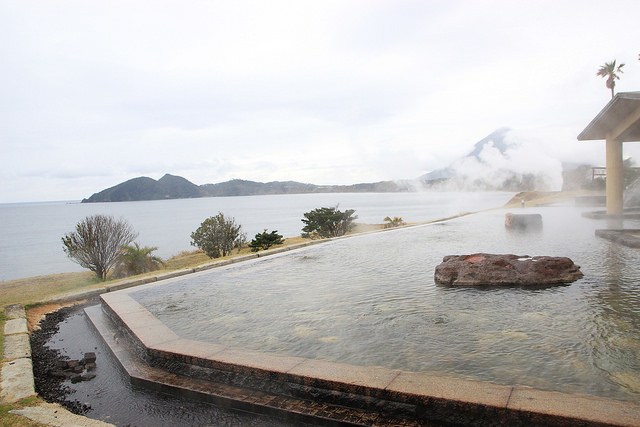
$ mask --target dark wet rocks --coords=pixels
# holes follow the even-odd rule
[[[570,283],[583,277],[579,267],[570,258],[564,257],[536,256],[532,257],[525,255],[476,253],[468,255],[451,255],[443,257],[443,262],[436,267],[434,277],[437,284],[446,285],[469,286],[496,285],[536,286],[544,286]]]
[[[85,414],[91,407],[76,400],[68,400],[68,396],[71,392],[70,388],[66,385],[67,381],[77,382],[82,381],[87,381],[95,377],[93,371],[95,367],[95,353],[87,352],[81,360],[69,360],[61,354],[58,350],[50,348],[47,344],[50,338],[58,332],[60,323],[73,311],[74,307],[67,307],[46,315],[40,323],[40,329],[32,332],[30,336],[35,387],[36,391],[45,401],[59,403],[74,414]]]
[[[83,359],[78,360],[74,359],[68,360],[59,359],[53,368],[47,371],[47,374],[52,377],[67,379],[74,383],[82,381],[89,381],[97,376],[91,371],[94,371],[96,367],[96,356],[94,352],[88,352],[90,353],[85,353]]]

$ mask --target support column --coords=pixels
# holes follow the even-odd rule
[[[606,141],[606,206],[608,215],[621,215],[623,211],[623,190],[624,186],[623,179],[623,155],[622,142],[617,141],[608,135]]]

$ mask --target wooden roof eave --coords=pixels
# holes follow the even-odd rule
[[[621,142],[640,141],[640,92],[621,92],[616,95],[598,114],[578,136],[578,140],[582,141],[589,140],[596,140],[613,139]]]

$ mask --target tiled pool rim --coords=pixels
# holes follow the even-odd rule
[[[206,380],[221,381],[266,392],[312,400],[321,395],[329,396],[345,407],[354,404],[381,408],[380,402],[392,407],[408,407],[415,416],[426,421],[431,419],[478,425],[536,425],[611,425],[640,426],[640,403],[591,396],[539,390],[524,386],[507,385],[379,367],[364,367],[313,359],[259,352],[181,338],[129,295],[138,289],[131,288],[101,295],[103,312],[133,341],[141,357],[149,364],[172,372]]]

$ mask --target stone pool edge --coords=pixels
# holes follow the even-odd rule
[[[469,414],[467,419],[477,421],[477,417],[484,415],[500,419],[507,424],[598,425],[640,426],[640,403],[591,396],[539,390],[523,386],[507,386],[453,377],[403,371],[379,367],[365,367],[233,348],[221,345],[184,339],[177,335],[129,295],[134,289],[101,295],[102,310],[134,340],[143,357],[161,364],[176,362],[205,369],[228,372],[231,377],[254,376],[275,384],[291,384],[316,390],[331,390],[348,395],[411,406],[428,421],[432,417],[443,421],[449,411]]]

